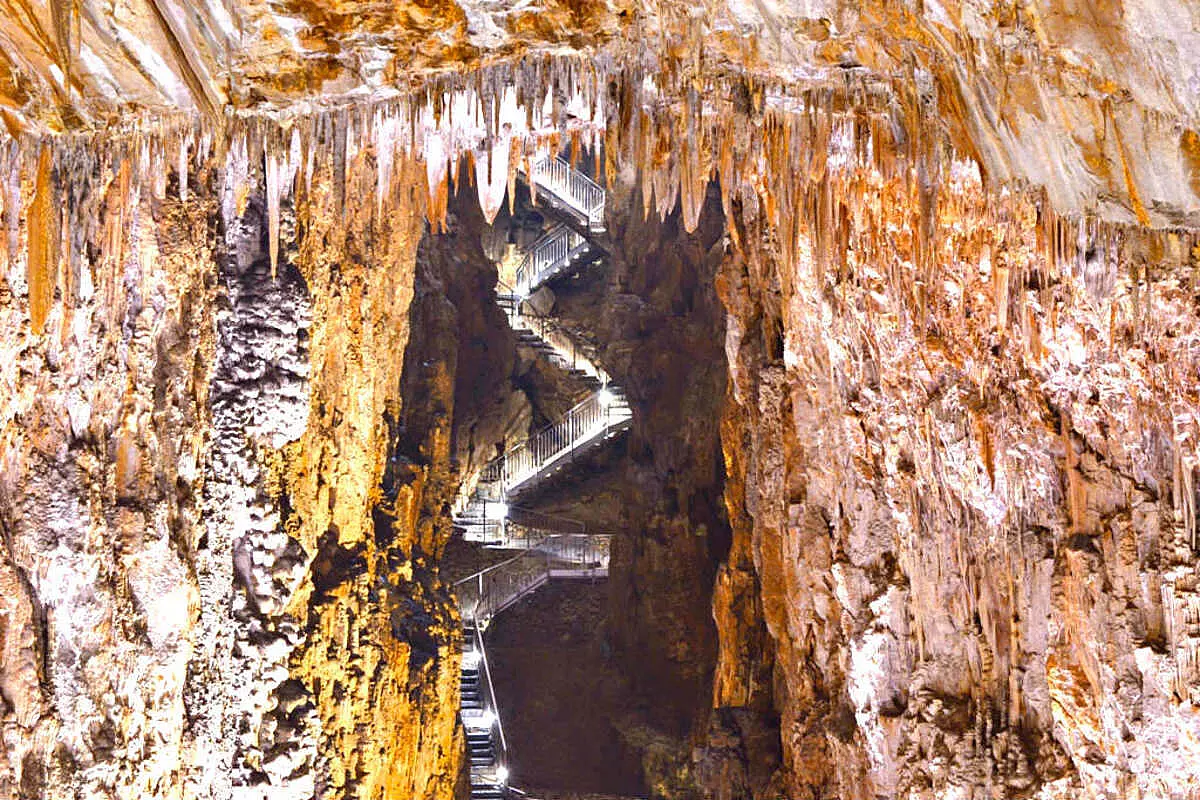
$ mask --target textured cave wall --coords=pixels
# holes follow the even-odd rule
[[[715,702],[754,704],[771,692],[780,712],[787,793],[792,797],[1191,797],[1200,783],[1197,732],[1195,485],[1191,440],[1196,431],[1200,253],[1190,236],[1059,220],[1037,199],[987,196],[974,169],[955,163],[930,184],[886,179],[869,169],[813,182],[791,250],[749,192],[734,214],[738,246],[722,269],[719,284],[728,315],[730,395],[722,425],[733,546],[717,584],[716,615],[720,644]]]
[[[621,64],[647,70],[671,95],[716,88],[728,76],[751,75],[778,89],[797,84],[843,87],[848,76],[916,113],[937,93],[941,106],[928,118],[953,139],[958,150],[977,159],[991,180],[1046,186],[1059,213],[1097,208],[1110,220],[1200,225],[1200,10],[1190,0],[1080,0],[897,2],[882,0],[813,0],[804,3],[714,2],[702,7],[678,0],[635,5],[624,0],[541,0],[517,7],[471,0],[384,4],[348,0],[335,8],[305,0],[180,3],[173,0],[121,4],[89,0],[13,0],[0,23],[0,122],[12,137],[85,129],[101,130],[122,114],[156,116],[181,112],[219,119],[226,109],[267,111],[405,90],[414,75],[461,73],[499,60],[573,51],[600,66]],[[557,79],[546,70],[535,81]]]
[[[210,423],[208,400],[215,345],[214,293],[216,289],[213,172],[196,176],[198,193],[185,203],[159,196],[135,180],[137,161],[79,152],[75,164],[58,161],[46,150],[37,169],[15,186],[37,209],[27,216],[11,215],[5,271],[0,282],[0,532],[0,713],[5,756],[0,760],[0,797],[180,797],[179,772],[187,750],[184,703],[199,596],[193,574],[194,552],[204,532],[200,501]],[[59,176],[75,167],[95,172],[97,181],[73,187]],[[91,225],[60,227],[68,209],[77,210]]]
[[[454,708],[442,700],[454,696],[458,672],[453,601],[424,554],[433,544],[420,538],[430,468],[415,469],[385,489],[384,477],[395,442],[394,422],[402,412],[401,382],[416,254],[422,231],[423,180],[412,164],[396,167],[404,187],[388,215],[377,215],[374,203],[342,199],[373,196],[375,173],[365,152],[344,171],[322,171],[297,201],[294,263],[311,297],[312,333],[289,329],[288,333],[307,342],[310,376],[298,426],[284,442],[257,443],[262,495],[278,519],[271,537],[242,536],[251,582],[244,588],[253,596],[263,580],[278,594],[272,606],[247,598],[247,607],[261,615],[262,633],[253,625],[238,628],[263,677],[252,683],[263,702],[235,727],[241,735],[238,756],[251,771],[250,783],[268,781],[261,796],[279,797],[286,786],[299,796],[382,797],[399,793],[449,796],[457,777],[459,755]],[[271,382],[271,388],[288,395],[287,382]],[[235,543],[235,576],[241,553]]]
[[[273,210],[255,188],[257,166],[248,181],[229,180],[208,161],[190,163],[188,200],[181,201],[174,171],[150,181],[145,149],[51,150],[18,184],[24,204],[5,198],[12,225],[0,295],[5,353],[0,400],[0,528],[3,532],[0,694],[5,758],[0,763],[0,797],[323,797],[452,796],[463,749],[456,733],[457,627],[453,601],[427,554],[437,546],[432,514],[449,500],[447,431],[429,431],[427,448],[442,452],[439,463],[398,466],[396,421],[405,405],[401,382],[417,246],[422,234],[426,176],[411,163],[397,164],[397,209],[377,217],[372,154],[361,150],[343,173],[321,165],[272,226]],[[276,230],[283,246],[277,266],[269,255]]]

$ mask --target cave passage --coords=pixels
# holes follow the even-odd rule
[[[1197,800],[1200,795],[1200,7],[1198,0],[1036,0],[750,2],[238,0],[9,0],[0,28],[0,800],[630,800],[1076,800]]]
[[[587,157],[571,162],[565,153],[535,160],[523,174],[513,203],[490,226],[466,203],[452,202],[455,223],[478,238],[427,236],[426,249],[446,251],[470,247],[480,276],[458,270],[448,279],[472,284],[472,303],[499,308],[480,329],[460,333],[454,428],[462,482],[452,508],[456,537],[443,558],[443,569],[452,575],[463,623],[464,651],[460,699],[473,798],[505,797],[518,788],[548,797],[558,792],[625,797],[647,796],[646,759],[680,758],[687,736],[702,718],[712,663],[709,605],[713,569],[728,534],[720,509],[721,478],[715,437],[695,435],[675,414],[700,404],[709,420],[719,415],[723,375],[721,352],[707,341],[721,325],[714,297],[698,303],[697,294],[712,291],[709,252],[719,240],[719,212],[695,235],[685,234],[674,217],[649,226],[640,211],[614,207],[613,196],[586,171]],[[659,560],[665,555],[674,562],[679,585],[664,585]],[[701,645],[690,652],[677,649],[679,637]],[[509,375],[494,376],[496,362],[513,365]],[[710,360],[701,364],[678,358],[685,353]]]

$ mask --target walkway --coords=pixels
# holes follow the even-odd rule
[[[548,479],[573,462],[575,456],[620,434],[630,426],[633,414],[621,390],[567,330],[547,316],[534,313],[526,300],[544,283],[578,269],[599,251],[587,238],[567,225],[558,225],[540,238],[525,255],[517,271],[516,288],[499,285],[497,300],[522,346],[547,359],[593,391],[555,423],[533,434],[486,465],[476,477],[465,481],[454,506],[454,521],[468,541],[521,551],[516,555],[455,583],[464,629],[460,712],[470,754],[471,798],[508,798],[523,794],[508,786],[508,753],[482,636],[492,618],[552,579],[594,579],[607,577],[611,536],[586,533],[581,524],[509,507],[518,494]],[[539,196],[594,232],[604,231],[605,190],[559,157],[536,159],[527,175],[535,201]]]
[[[521,345],[546,358],[592,389],[592,393],[552,424],[535,433],[486,465],[478,475],[464,481],[453,508],[454,520],[466,539],[498,547],[511,547],[504,523],[509,502],[563,470],[579,455],[627,430],[633,417],[623,392],[568,331],[548,316],[533,314],[526,299],[543,284],[584,264],[575,256],[594,248],[590,243],[572,244],[578,235],[560,226],[538,240],[522,262],[516,288],[499,285],[497,299]],[[551,176],[556,183],[547,186],[537,183],[537,189],[580,218],[589,221],[589,230],[603,230],[604,191],[588,177],[570,167],[563,159],[554,159],[552,168],[546,158],[534,162],[533,176]],[[547,249],[541,256],[533,257],[546,240],[561,242],[561,247]]]

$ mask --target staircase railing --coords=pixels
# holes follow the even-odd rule
[[[574,168],[566,160],[556,156],[547,156],[534,161],[530,168],[530,180],[539,188],[546,190],[562,201],[572,210],[585,219],[592,230],[603,230],[604,224],[605,190],[581,171]]]
[[[502,723],[502,716],[497,702],[489,664],[483,640],[483,630],[477,617],[471,616],[474,623],[472,627],[473,635],[472,645],[479,654],[479,664],[485,680],[481,682],[485,709],[490,709],[495,717],[494,723],[498,736],[498,751],[496,761],[502,767],[507,764],[507,744]]]
[[[576,259],[590,250],[591,245],[585,237],[563,225],[559,225],[538,239],[526,253],[516,270],[515,287],[521,297],[527,296],[539,287],[544,282],[568,267]]]
[[[561,534],[578,535],[587,533],[587,526],[582,522],[578,520],[544,512],[540,512],[530,508],[514,505],[509,508],[508,521],[525,527],[538,529],[544,531],[546,535]]]
[[[528,537],[529,547],[516,556],[491,566],[455,583],[455,588],[462,616],[476,620],[479,625],[485,627],[492,617],[538,588],[552,577],[599,577],[607,574],[612,535],[549,534],[528,529],[520,535]]]
[[[534,546],[550,557],[550,573],[552,577],[566,576],[567,572],[582,576],[607,574],[611,551],[611,535],[603,534],[583,535],[553,535],[544,538]]]
[[[535,589],[549,578],[548,558],[543,552],[529,549],[512,558],[489,567],[454,584],[463,616],[469,616],[484,625],[498,612]]]
[[[584,372],[603,384],[609,383],[611,377],[591,357],[562,326],[545,316],[525,313],[522,309],[524,303],[504,282],[498,282],[497,302],[505,314],[511,328],[515,331],[528,331],[535,335],[551,349],[550,357],[562,368]]]
[[[550,465],[592,442],[601,435],[623,428],[633,416],[623,398],[608,389],[601,389],[583,400],[565,414],[562,419],[536,433],[484,467],[480,479],[480,483],[498,483],[508,492],[536,476]]]

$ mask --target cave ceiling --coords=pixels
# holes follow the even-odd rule
[[[807,0],[779,4],[769,0],[641,3],[582,0],[381,2],[109,0],[5,0],[0,20],[0,111],[9,134],[20,139],[70,131],[100,131],[181,113],[219,123],[234,116],[285,114],[333,104],[366,103],[428,87],[431,78],[468,80],[482,68],[543,56],[574,57],[591,70],[598,85],[617,72],[642,74],[665,97],[717,97],[746,81],[759,93],[784,95],[822,85],[846,93],[851,105],[863,86],[884,92],[888,114],[935,130],[958,153],[977,162],[992,184],[1044,187],[1059,212],[1094,212],[1113,221],[1167,227],[1200,227],[1200,5],[1189,0],[985,2]]]

